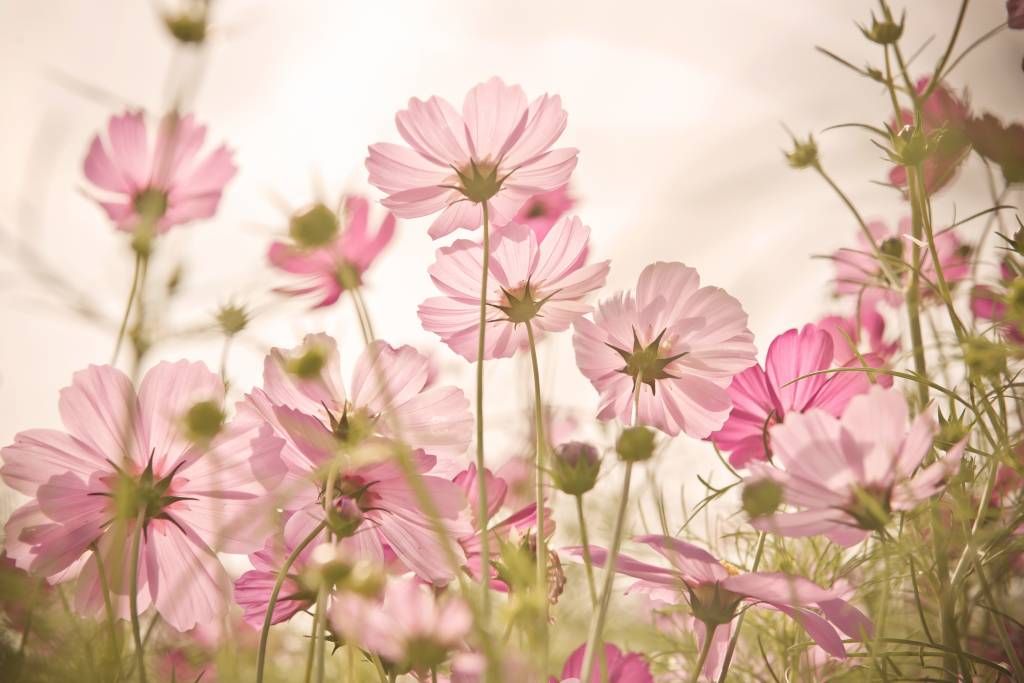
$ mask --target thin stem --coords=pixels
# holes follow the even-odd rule
[[[598,599],[593,568],[593,564],[589,547],[588,535],[584,513],[582,494],[575,496],[576,502],[576,507],[582,547],[582,553],[592,607],[596,607],[598,603]]]
[[[118,642],[116,623],[110,590],[109,583],[102,558],[98,548],[94,546],[93,553],[97,563],[97,569],[103,594],[105,610],[111,641],[111,650],[112,664],[117,664],[120,658],[120,648]]]
[[[705,627],[705,638],[699,656],[690,679],[691,683],[698,683],[705,663],[709,655],[713,641],[713,636],[718,626],[713,626],[709,628]]]
[[[129,581],[129,602],[131,625],[135,646],[139,683],[146,683],[147,679],[144,654],[144,647],[140,629],[137,594],[138,590],[138,569],[145,518],[145,510],[140,510],[137,520],[134,538]]]
[[[542,672],[547,673],[549,652],[547,633],[548,629],[549,609],[547,582],[547,550],[545,534],[545,501],[544,492],[546,439],[544,426],[539,367],[535,337],[531,323],[528,319],[525,323],[529,345],[534,389],[535,452],[537,535],[536,584],[541,603],[539,637],[541,649]]]
[[[721,673],[718,679],[718,683],[723,683],[725,682],[734,652],[739,639],[740,632],[746,613],[744,610],[738,617],[735,629],[730,640],[723,660]],[[755,572],[758,570],[763,554],[766,538],[766,532],[761,532],[759,537],[754,559],[750,571]],[[710,635],[708,639],[710,642]]]
[[[1009,659],[1017,680],[1024,680],[1024,668],[1016,647],[1010,641],[1001,615],[995,615],[994,622],[998,637]],[[977,554],[974,554],[973,559],[981,587],[989,606],[994,609],[996,604],[993,597],[990,585],[984,572],[982,564]]]
[[[320,598],[322,592],[318,590],[317,599],[315,604],[314,617],[310,630],[309,641],[309,645],[305,662],[304,677],[303,679],[305,683],[310,683],[316,651],[317,635],[320,624],[319,622],[323,607],[323,603]]]
[[[490,620],[490,589],[489,585],[490,567],[490,555],[488,525],[488,507],[484,455],[484,360],[487,317],[487,303],[490,248],[489,221],[489,208],[487,202],[482,202],[482,228],[483,232],[481,285],[478,341],[476,371],[476,461],[478,492],[478,518],[480,522],[481,592],[481,616],[485,623]]]
[[[289,570],[298,557],[325,527],[326,523],[321,521],[293,550],[286,559],[278,573],[275,583],[272,589],[260,635],[258,650],[256,683],[262,683],[264,675],[266,650],[272,618],[279,594]]]
[[[317,594],[316,607],[314,619],[313,646],[316,652],[316,683],[323,683],[325,670],[326,646],[326,639],[324,633],[325,605],[327,597],[327,586],[322,581]],[[326,483],[323,508],[324,508],[325,519],[328,518],[330,508],[333,504],[335,487],[340,465],[336,453],[329,467]],[[329,527],[326,531],[326,540],[330,543],[333,539],[333,535]]]
[[[137,292],[140,278],[142,261],[144,257],[141,253],[137,252],[136,254],[130,290],[116,340],[114,350],[111,359],[110,365],[115,365],[121,349]]]
[[[942,73],[956,44],[963,22],[969,2],[969,0],[963,0],[959,11],[952,35],[946,49],[937,65],[933,75],[929,82],[928,86],[922,94],[921,99],[925,101],[935,89],[941,81]]]

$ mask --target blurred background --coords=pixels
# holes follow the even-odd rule
[[[0,444],[27,427],[58,426],[57,397],[76,369],[108,361],[131,279],[132,253],[85,193],[81,165],[90,140],[112,114],[134,105],[157,114],[176,102],[210,126],[210,141],[228,141],[240,166],[215,219],[171,231],[156,254],[149,296],[160,302],[162,284],[180,268],[179,295],[160,314],[162,327],[176,336],[150,354],[149,362],[189,356],[217,367],[223,341],[216,333],[180,334],[208,325],[220,304],[245,303],[259,313],[232,349],[227,374],[236,397],[260,381],[263,356],[270,345],[293,346],[305,333],[325,330],[341,339],[345,367],[350,367],[362,345],[349,301],[311,314],[305,302],[285,301],[270,290],[283,281],[264,265],[269,242],[286,231],[288,213],[317,198],[334,199],[343,191],[380,195],[367,186],[363,163],[368,143],[398,140],[392,116],[413,96],[441,95],[458,104],[469,87],[494,75],[522,85],[531,98],[545,91],[561,94],[570,119],[562,141],[581,150],[572,185],[579,214],[592,229],[592,255],[613,259],[608,291],[632,286],[644,264],[677,259],[699,269],[705,282],[724,287],[743,302],[762,353],[774,335],[831,312],[828,261],[812,258],[854,243],[857,224],[816,174],[788,169],[781,151],[791,145],[782,123],[801,136],[814,132],[825,167],[868,217],[894,222],[908,212],[899,194],[872,181],[885,181],[888,166],[860,130],[822,131],[830,125],[856,121],[879,125],[891,115],[883,88],[814,51],[819,44],[857,64],[881,65],[881,49],[864,40],[854,22],[869,23],[875,2],[583,2],[388,2],[216,0],[209,39],[203,47],[183,47],[170,38],[159,17],[170,6],[133,0],[0,1],[0,327]],[[393,343],[411,343],[433,353],[445,374],[472,394],[471,367],[420,328],[415,307],[434,291],[426,271],[436,249],[422,220],[400,222],[398,236],[368,275],[367,296],[379,336]],[[1024,35],[1006,31],[971,54],[948,79],[957,90],[969,82],[972,106],[1006,117],[1024,112]],[[498,465],[528,437],[528,366],[515,359],[488,363],[489,461]],[[545,341],[541,359],[547,400],[590,420],[598,396],[575,369],[569,334]],[[911,71],[930,73],[952,28],[958,4],[950,0],[907,2],[907,44],[924,46]],[[700,493],[693,473],[720,470],[708,445],[680,437],[656,463],[660,485],[674,502],[683,483]],[[973,155],[956,186],[935,199],[937,223],[985,209],[993,203]],[[1004,2],[985,0],[972,4],[962,32],[961,47],[1006,20]],[[87,320],[71,310],[84,306],[94,314]],[[980,222],[962,230],[967,241]]]

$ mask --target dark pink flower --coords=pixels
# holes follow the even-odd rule
[[[101,554],[107,575],[122,577],[112,589],[118,614],[127,619],[130,557],[125,539],[133,539],[140,516],[143,526],[137,586],[140,612],[152,605],[173,628],[184,631],[222,615],[228,579],[215,552],[245,553],[259,547],[272,523],[274,491],[286,472],[280,457],[282,442],[265,427],[237,417],[204,445],[189,435],[196,405],[218,410],[223,401],[224,384],[202,364],[183,362],[158,364],[146,374],[137,395],[127,376],[111,366],[94,366],[75,374],[72,385],[61,392],[60,412],[67,431],[31,430],[17,434],[14,443],[2,450],[4,482],[34,499],[14,512],[6,527],[6,551],[23,568],[57,583],[78,577],[76,607],[85,614],[99,614],[104,606],[96,554]]]
[[[567,118],[558,96],[543,95],[529,104],[520,86],[508,86],[496,77],[471,89],[465,99],[461,114],[446,100],[434,96],[425,102],[413,97],[407,109],[396,114],[397,129],[409,147],[386,143],[372,144],[366,162],[370,183],[389,195],[381,202],[401,218],[414,218],[441,212],[430,226],[430,235],[436,239],[460,228],[476,229],[482,225],[482,205],[486,202],[493,225],[507,225],[528,198],[566,185],[576,164],[576,148],[551,149],[565,128]]]
[[[604,662],[607,678],[603,679],[600,667],[595,665],[589,683],[600,683],[605,679],[609,683],[653,683],[653,678],[649,667],[643,655],[635,652],[624,653],[613,644],[607,643],[604,646]],[[570,654],[563,667],[560,678],[550,677],[549,683],[567,683],[571,681],[577,682],[582,680],[586,644],[584,643]]]
[[[268,259],[273,266],[281,270],[302,277],[297,286],[278,288],[280,292],[293,296],[316,295],[320,299],[314,306],[318,308],[331,305],[336,302],[344,290],[347,281],[362,285],[364,274],[394,236],[395,218],[388,212],[373,235],[368,231],[369,205],[364,197],[350,196],[345,199],[343,215],[339,217],[320,203],[292,218],[292,238],[290,242],[278,241],[273,243],[268,252]],[[301,226],[306,222],[314,226],[309,232],[324,231],[319,234],[304,234],[295,229],[296,225]]]
[[[214,216],[223,191],[237,170],[228,147],[222,145],[204,157],[199,156],[206,136],[206,127],[196,123],[192,115],[169,114],[161,120],[154,140],[150,141],[142,111],[129,111],[109,120],[106,142],[98,135],[93,139],[84,163],[84,172],[98,192],[94,198],[120,230],[133,231],[143,218],[152,221],[154,232],[162,233],[174,226]]]
[[[575,206],[576,202],[573,197],[569,194],[567,185],[553,190],[535,195],[528,200],[520,209],[510,222],[527,226],[533,230],[537,237],[538,241],[542,241],[555,223]]]
[[[1008,26],[1012,29],[1024,29],[1024,0],[1006,0],[1006,8],[1008,16]]]
[[[721,450],[730,454],[730,463],[736,467],[746,467],[749,462],[769,460],[772,454],[768,428],[784,421],[788,415],[817,408],[838,416],[853,396],[868,390],[870,383],[866,375],[860,372],[842,372],[823,374],[812,374],[835,367],[832,337],[818,326],[808,324],[801,330],[790,330],[775,338],[769,347],[764,368],[758,365],[748,368],[734,378],[728,389],[733,408],[723,428],[709,438]]]
[[[1024,125],[1017,123],[1004,126],[998,118],[991,114],[984,114],[981,118],[970,119],[967,130],[971,143],[977,153],[999,166],[1007,184],[1024,182]],[[1024,16],[1024,8],[1020,11]]]

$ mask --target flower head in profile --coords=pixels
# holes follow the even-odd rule
[[[293,296],[316,295],[320,299],[314,306],[318,308],[334,304],[347,287],[360,286],[363,282],[363,276],[380,253],[393,239],[396,218],[388,212],[374,233],[369,232],[369,203],[364,197],[350,196],[344,199],[344,210],[339,215],[322,203],[317,203],[293,215],[290,220],[288,241],[276,241],[270,247],[267,260],[278,269],[302,278],[295,287],[282,287],[278,291]]]
[[[800,624],[815,643],[834,657],[846,658],[846,650],[837,629],[855,641],[871,635],[874,626],[861,612],[844,600],[833,590],[823,588],[803,577],[771,572],[744,572],[727,562],[720,561],[704,549],[678,539],[661,535],[646,535],[635,538],[663,556],[670,563],[667,568],[620,555],[615,564],[616,572],[636,578],[629,590],[647,592],[654,603],[672,607],[686,605],[693,617],[692,628],[700,649],[708,637],[713,638],[702,675],[712,678],[718,674],[730,638],[732,621],[741,613],[744,606],[754,606],[781,612]],[[602,566],[607,562],[607,550],[591,546],[593,561]]]
[[[933,194],[947,185],[953,178],[970,149],[970,143],[966,131],[970,115],[969,103],[940,83],[922,103],[921,129],[924,135],[931,136],[941,133],[931,153],[922,163],[923,183],[928,194]],[[907,168],[897,165],[890,170],[889,180],[892,185],[907,190]],[[889,124],[892,131],[898,131],[905,126],[914,124],[914,113],[907,109],[902,109],[899,121],[893,119]],[[923,77],[916,83],[917,94],[922,96],[929,86],[929,78]]]
[[[528,334],[524,323],[529,322],[536,333],[562,331],[592,308],[583,299],[604,284],[609,268],[608,260],[588,265],[585,261],[590,229],[575,217],[563,217],[541,240],[532,229],[519,225],[510,225],[497,230],[490,244],[488,305],[490,310],[484,358],[489,359],[511,356],[528,346]],[[436,262],[429,268],[431,277],[444,296],[427,298],[419,307],[419,316],[424,328],[437,334],[454,351],[470,361],[477,360],[479,330],[480,280],[483,258],[482,244],[467,240],[457,240],[453,245],[438,250]]]
[[[648,664],[642,654],[634,652],[625,653],[612,643],[605,643],[603,665],[605,669],[608,683],[653,683],[654,680]],[[582,680],[586,644],[584,643],[570,654],[566,660],[559,678],[551,677],[548,683],[576,683]],[[601,667],[595,666],[588,683],[600,683],[602,679]]]
[[[59,407],[66,431],[39,429],[22,432],[0,454],[4,463],[0,474],[10,487],[33,498],[12,515],[6,527],[6,549],[17,565],[54,583],[77,579],[76,609],[85,614],[100,614],[105,605],[97,557],[102,561],[119,616],[128,618],[131,550],[136,533],[141,537],[137,593],[140,612],[152,606],[173,627],[183,632],[223,615],[228,578],[215,552],[246,553],[259,547],[272,525],[273,493],[286,474],[280,455],[283,443],[264,427],[238,418],[222,425],[223,384],[202,363],[160,363],[146,373],[137,393],[126,375],[111,366],[92,366],[75,374],[72,385],[61,392]]]
[[[569,194],[568,185],[553,190],[534,195],[521,207],[511,222],[518,224],[525,225],[533,230],[537,236],[538,241],[542,241],[547,234],[560,218],[568,213],[575,206],[576,200]]]
[[[296,495],[285,506],[296,513],[287,522],[311,530],[324,521],[351,555],[381,564],[393,554],[402,565],[425,580],[443,585],[455,577],[439,541],[398,463],[392,456],[401,443],[412,449],[411,459],[448,530],[456,537],[470,533],[462,514],[467,503],[457,484],[429,474],[439,459],[461,457],[468,445],[473,422],[465,395],[455,387],[433,385],[430,361],[410,346],[395,348],[379,341],[366,349],[357,360],[349,394],[340,380],[340,361],[336,342],[326,334],[309,335],[299,347],[289,350],[273,348],[265,361],[263,387],[250,393],[245,400],[257,417],[286,442],[281,453],[298,485]],[[333,477],[334,490],[327,491],[331,463],[337,463],[341,452],[348,455]],[[286,526],[285,539],[295,539]]]
[[[774,457],[772,466],[755,462],[751,468],[753,475],[773,479],[782,487],[784,501],[798,510],[753,518],[752,523],[756,528],[794,538],[822,534],[839,545],[850,546],[863,540],[873,531],[882,531],[888,526],[893,512],[910,510],[942,490],[947,480],[958,469],[966,441],[959,442],[944,457],[917,471],[931,447],[938,425],[928,413],[922,413],[909,426],[906,400],[898,390],[873,387],[866,393],[853,398],[839,417],[817,409],[794,416],[771,429]]]
[[[426,673],[444,663],[451,652],[462,645],[472,626],[472,613],[464,601],[456,596],[435,596],[428,586],[409,578],[391,578],[379,599],[368,598],[357,594],[345,593],[336,596],[330,615],[332,624],[347,641],[355,643],[363,650],[379,655],[391,673],[400,674],[412,671]]]
[[[736,467],[746,467],[750,461],[771,459],[772,452],[769,428],[784,421],[788,415],[817,408],[838,416],[853,396],[867,391],[870,385],[868,377],[863,372],[843,372],[816,374],[834,367],[833,338],[824,330],[810,323],[800,330],[792,329],[775,338],[769,347],[764,368],[758,365],[748,368],[734,378],[728,389],[733,408],[724,427],[709,438],[719,449],[730,454],[730,463]]]
[[[211,217],[216,213],[224,188],[237,172],[230,151],[224,144],[205,155],[200,154],[207,132],[206,127],[197,123],[192,115],[169,114],[162,119],[154,136],[150,136],[142,111],[129,111],[110,118],[105,141],[101,135],[94,136],[84,163],[84,174],[96,189],[94,198],[119,230],[132,232],[145,220],[151,232],[162,233],[177,225]]]
[[[835,294],[840,297],[864,297],[871,301],[882,300],[895,307],[902,303],[905,289],[910,284],[913,241],[911,219],[905,216],[894,231],[881,221],[868,222],[867,226],[881,254],[880,259],[875,254],[873,246],[862,232],[857,233],[857,247],[840,249],[832,256],[835,272]],[[943,275],[947,283],[952,286],[970,277],[969,247],[961,242],[954,231],[949,230],[935,234],[935,245]],[[922,294],[932,300],[937,300],[938,296],[936,267],[926,244],[921,250],[921,265],[920,270]]]
[[[509,86],[496,77],[469,90],[460,112],[445,100],[435,96],[424,102],[413,97],[406,109],[396,114],[397,130],[409,147],[386,143],[371,144],[366,162],[370,183],[389,195],[381,202],[401,218],[413,218],[438,213],[428,232],[435,240],[459,228],[475,229],[482,224],[485,205],[493,225],[507,225],[528,198],[566,185],[576,164],[577,149],[570,148],[551,149],[567,125],[559,96],[542,95],[529,104],[520,86]]]
[[[723,427],[732,405],[727,389],[734,376],[756,362],[753,336],[747,328],[747,316],[738,301],[721,289],[701,285],[697,271],[680,263],[657,263],[647,266],[640,276],[635,292],[621,292],[599,304],[592,321],[584,317],[575,322],[574,345],[578,367],[600,393],[599,419],[608,420],[615,418],[632,425],[634,396],[639,395],[638,422],[674,436],[681,431],[700,439]]]

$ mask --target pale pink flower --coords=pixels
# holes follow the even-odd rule
[[[567,185],[553,190],[535,195],[524,204],[510,222],[528,226],[534,231],[537,236],[538,242],[542,240],[561,217],[570,211],[576,204],[575,200],[569,193]]]
[[[564,331],[575,320],[592,309],[583,299],[604,284],[609,268],[608,260],[588,265],[585,260],[590,230],[577,217],[564,217],[540,241],[530,228],[513,224],[495,231],[491,243],[487,303],[491,310],[487,325],[485,359],[508,357],[528,346],[528,335],[524,323],[528,320],[536,333]],[[429,298],[419,306],[419,316],[424,328],[435,333],[454,351],[470,361],[477,360],[480,310],[480,282],[483,254],[482,244],[467,240],[458,240],[452,245],[438,250],[436,262],[428,269],[431,277],[444,296]]]
[[[958,469],[965,445],[964,440],[952,448],[945,457],[915,473],[930,450],[938,426],[928,411],[918,415],[908,429],[908,410],[905,399],[899,391],[875,386],[867,393],[853,398],[839,418],[817,409],[793,416],[771,429],[775,468],[758,462],[751,465],[754,476],[770,477],[782,486],[784,501],[799,510],[755,518],[751,523],[758,529],[793,537],[823,534],[839,545],[848,546],[858,543],[872,531],[885,529],[891,512],[909,510],[939,492],[949,477]]]
[[[1024,345],[1024,319],[1016,319],[1011,304],[1012,297],[1024,295],[1024,264],[1007,255],[1000,263],[1000,278],[995,286],[977,285],[971,289],[970,309],[975,318],[993,323],[994,327],[1007,342],[1018,345]]]
[[[859,299],[854,314],[847,316],[833,314],[824,317],[816,324],[831,335],[833,342],[834,360],[837,365],[847,365],[855,362],[859,365],[863,363],[871,367],[884,368],[900,349],[899,338],[886,342],[886,323],[878,308],[878,302],[881,297],[878,293],[867,292]],[[875,381],[885,386],[891,385],[892,377],[885,375],[875,375]]]
[[[141,111],[130,111],[110,119],[105,142],[99,134],[92,141],[84,163],[84,173],[99,192],[94,198],[120,231],[133,231],[143,218],[153,221],[154,232],[162,233],[174,226],[211,217],[216,213],[224,188],[237,172],[230,151],[224,144],[203,157],[199,155],[206,136],[206,127],[197,123],[191,114],[183,116],[169,114],[161,120],[154,140],[150,140],[144,115]]]
[[[379,655],[397,674],[411,671],[424,672],[440,665],[447,659],[449,653],[462,645],[472,626],[472,612],[461,598],[451,595],[436,598],[430,588],[413,579],[393,577],[389,580],[379,600],[344,592],[336,596],[330,612],[332,624],[348,642],[354,643],[362,649]]]
[[[905,290],[910,281],[913,240],[911,218],[902,218],[896,230],[890,229],[885,223],[878,221],[868,222],[867,227],[882,254],[889,274],[896,281],[890,281],[876,256],[871,244],[863,232],[858,232],[856,248],[841,248],[832,257],[835,269],[835,292],[838,297],[867,295],[875,299],[881,297],[890,305],[898,306],[902,303]],[[935,235],[935,245],[944,277],[948,284],[952,286],[968,278],[970,273],[968,254],[969,250],[951,229]],[[928,246],[924,244],[921,250],[921,294],[931,298],[938,298],[936,270]]]
[[[259,547],[270,527],[274,504],[270,496],[286,473],[279,455],[283,444],[264,426],[238,418],[222,428],[209,444],[200,444],[189,435],[197,404],[210,409],[198,411],[208,416],[223,403],[224,384],[202,364],[182,361],[157,365],[145,375],[137,395],[127,376],[111,366],[92,366],[75,374],[72,385],[61,392],[59,407],[66,432],[46,429],[23,431],[2,452],[4,482],[34,499],[14,512],[6,527],[6,548],[18,565],[55,583],[78,577],[76,608],[86,614],[99,614],[104,606],[96,555],[101,553],[107,577],[121,576],[111,587],[119,615],[127,619],[130,558],[129,542],[134,536],[141,513],[143,526],[138,578],[139,611],[152,605],[172,627],[184,631],[222,615],[228,578],[215,552],[245,553]]]
[[[558,96],[543,95],[529,104],[520,86],[508,86],[496,77],[471,89],[465,99],[461,114],[446,100],[434,96],[425,102],[413,97],[407,108],[395,115],[398,131],[409,147],[386,143],[372,144],[366,162],[370,183],[389,195],[381,202],[401,218],[413,218],[441,212],[430,226],[430,235],[437,239],[461,227],[474,229],[482,225],[482,204],[487,203],[492,226],[508,224],[529,197],[566,185],[576,164],[577,149],[570,148],[551,149],[565,128],[567,118]]]
[[[255,412],[286,442],[281,454],[301,487],[286,507],[297,511],[287,523],[313,526],[324,518],[323,498],[328,466],[343,444],[349,449],[365,448],[389,457],[398,438],[414,449],[411,456],[414,468],[424,476],[435,467],[438,457],[453,458],[461,456],[468,446],[473,422],[465,395],[456,387],[428,385],[432,373],[428,359],[411,347],[394,348],[380,341],[367,348],[356,362],[349,396],[340,381],[340,364],[336,342],[326,334],[308,335],[301,346],[291,350],[273,348],[265,361],[263,389],[255,389],[245,399]],[[354,503],[364,519],[342,544],[356,555],[382,563],[391,551],[403,565],[424,579],[441,585],[455,577],[436,535],[397,462],[387,457],[364,464],[354,462],[337,473],[333,497],[335,507]],[[458,485],[436,476],[421,477],[447,527],[455,537],[471,532],[462,516],[466,503]],[[387,383],[379,382],[382,372]]]
[[[315,304],[316,308],[328,306],[336,302],[344,290],[348,281],[361,285],[365,273],[380,253],[394,237],[395,217],[388,212],[373,235],[368,231],[369,205],[364,197],[350,196],[345,199],[344,212],[340,218],[320,203],[292,218],[292,240],[273,242],[268,252],[269,262],[278,269],[302,277],[297,286],[280,288],[276,291],[295,296],[316,295],[320,300]],[[302,221],[319,223],[310,230],[311,234],[301,232]]]
[[[817,407],[838,416],[852,397],[868,390],[870,383],[866,375],[860,372],[843,372],[816,374],[834,367],[833,339],[827,332],[810,323],[801,330],[792,329],[775,338],[769,347],[764,368],[758,365],[748,368],[734,378],[727,390],[734,406],[723,428],[710,436],[710,440],[721,450],[731,454],[729,460],[734,467],[745,467],[753,460],[771,460],[772,452],[768,428],[784,421],[789,414],[803,412]]]
[[[639,424],[655,427],[672,436],[682,432],[702,439],[723,426],[732,406],[727,388],[736,374],[756,363],[753,336],[747,328],[747,316],[738,301],[721,289],[709,286],[701,287],[697,271],[682,264],[658,262],[644,268],[634,292],[621,292],[599,304],[592,321],[583,317],[575,323],[574,343],[578,367],[600,393],[599,419],[606,420],[617,418],[627,424],[633,424],[634,393],[639,392]]]
[[[719,672],[731,632],[731,623],[745,605],[761,607],[782,612],[800,624],[816,644],[837,658],[844,658],[846,654],[838,629],[855,641],[871,635],[874,626],[861,612],[839,597],[835,591],[823,588],[805,578],[770,572],[743,572],[729,563],[719,561],[704,549],[678,539],[660,535],[646,535],[634,539],[649,546],[669,560],[670,568],[652,565],[621,554],[616,561],[616,571],[638,579],[628,590],[647,592],[654,601],[674,605],[687,604],[693,616],[693,632],[700,648],[711,629],[713,642],[702,674],[713,679]],[[595,564],[603,566],[607,559],[607,551],[598,547],[590,547]],[[572,549],[573,554],[579,554],[579,549]]]
[[[634,652],[624,653],[613,644],[607,643],[604,646],[604,665],[607,677],[607,683],[653,683],[653,678],[649,667],[642,654]],[[585,643],[570,654],[563,667],[560,678],[550,677],[549,683],[555,683],[581,680],[586,647]],[[601,667],[595,664],[589,683],[601,683],[602,679]]]

